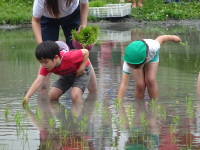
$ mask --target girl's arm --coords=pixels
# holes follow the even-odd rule
[[[164,42],[171,41],[176,42],[176,43],[181,41],[180,37],[179,37],[175,35],[160,35],[162,36],[158,36],[155,40],[159,42],[160,44],[160,45],[164,43]]]
[[[127,89],[128,83],[130,77],[131,76],[125,73],[122,73],[121,83],[119,89],[118,90],[117,99],[120,101],[122,101],[123,98]]]
[[[41,28],[40,19],[42,18],[36,18],[32,16],[32,29],[36,40],[38,44],[42,42],[42,37]]]
[[[26,94],[24,98],[24,102],[25,100],[28,104],[29,99],[39,88],[43,82],[43,81],[45,78],[45,76],[39,75],[38,75],[36,79],[33,83],[30,88]]]

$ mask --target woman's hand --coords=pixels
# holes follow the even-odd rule
[[[77,32],[80,33],[81,30],[87,26],[88,25],[80,25]]]

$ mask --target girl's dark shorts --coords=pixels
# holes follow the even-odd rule
[[[72,87],[77,87],[79,88],[84,92],[87,87],[91,74],[91,67],[89,64],[85,69],[85,73],[82,75],[77,77],[75,76],[60,76],[58,80],[54,83],[53,83],[52,87],[55,87],[61,89],[63,92],[64,93],[69,89]]]

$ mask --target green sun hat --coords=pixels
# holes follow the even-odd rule
[[[147,56],[146,52],[148,48],[145,42],[141,41],[135,41],[131,43],[126,47],[125,52],[123,59],[126,62],[132,64],[141,64],[145,60]]]

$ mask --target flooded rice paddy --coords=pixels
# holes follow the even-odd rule
[[[82,105],[78,105],[71,102],[68,92],[61,97],[59,102],[49,102],[46,94],[36,94],[32,96],[29,103],[29,107],[22,107],[21,101],[23,96],[36,77],[39,65],[34,56],[36,45],[31,29],[0,30],[0,107],[0,150],[59,150],[65,149],[70,150],[74,149],[107,150],[200,150],[200,99],[197,92],[197,80],[200,69],[200,31],[193,28],[178,26],[180,27],[162,28],[141,28],[125,29],[121,28],[105,29],[101,29],[101,33],[99,37],[100,42],[90,52],[90,58],[96,73],[98,85],[98,94],[88,94],[88,90],[84,95],[84,101]],[[183,41],[186,45],[176,44],[172,42],[164,43],[161,48],[159,66],[157,76],[157,81],[159,89],[159,101],[148,101],[148,93],[143,100],[134,100],[134,81],[132,77],[129,83],[129,86],[122,104],[116,101],[116,95],[120,81],[122,70],[122,59],[126,45],[132,41],[144,38],[154,38],[162,34],[175,34],[181,37]],[[51,83],[58,77],[52,74]],[[59,40],[64,40],[62,33]]]

